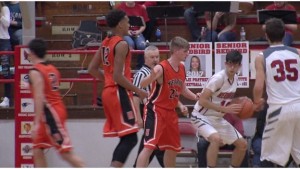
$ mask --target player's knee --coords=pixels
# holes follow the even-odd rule
[[[135,133],[131,134],[130,134],[126,136],[122,137],[122,140],[123,144],[127,146],[132,149],[136,145],[138,141],[137,134]]]
[[[222,139],[220,137],[218,133],[214,133],[216,134],[212,134],[212,135],[208,137],[208,141],[212,144],[215,144],[220,145],[222,143]]]
[[[128,156],[134,147],[137,143],[138,142],[137,135],[136,133],[133,133],[122,137],[119,144],[118,145],[115,150],[113,154],[113,162],[116,161],[123,163],[125,163],[126,160]]]

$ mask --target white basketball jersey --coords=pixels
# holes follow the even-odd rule
[[[277,45],[275,46],[271,46],[264,51],[263,50],[263,55],[265,60],[266,82],[266,89],[268,97],[267,104],[284,104],[292,102],[300,99],[300,81],[299,77],[300,69],[300,62],[299,55],[296,49],[282,45]]]
[[[237,83],[238,77],[239,76],[235,75],[233,81],[229,81],[228,77],[224,69],[221,71],[213,75],[209,80],[203,90],[206,88],[207,89],[211,90],[213,93],[211,100],[212,102],[216,104],[225,106],[230,103],[235,94],[237,87]],[[199,103],[199,101],[197,101],[194,107],[194,109],[193,113],[198,113],[202,114],[206,116],[216,116],[220,117],[224,116],[224,113],[215,111],[216,110],[209,109],[202,107]]]

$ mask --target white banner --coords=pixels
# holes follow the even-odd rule
[[[249,88],[249,42],[247,41],[243,41],[241,42],[216,42],[215,45],[215,73],[225,69],[226,54],[230,51],[233,50],[237,50],[243,55],[242,62],[241,70],[239,70],[238,75],[238,87],[241,88]]]
[[[263,51],[261,50],[250,50],[250,79],[256,79],[256,75],[255,62],[256,57]]]
[[[186,77],[186,86],[189,88],[203,88],[206,83],[207,83],[208,79],[208,78],[212,76],[212,43],[210,42],[202,42],[204,43],[196,42],[197,43],[191,42],[190,45],[189,51],[189,55],[186,59],[185,61]]]

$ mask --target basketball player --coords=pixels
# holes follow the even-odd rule
[[[153,87],[145,109],[145,120],[144,147],[139,156],[137,162],[137,167],[147,167],[149,163],[149,158],[154,149],[158,148],[161,150],[165,150],[164,159],[164,167],[175,167],[175,161],[177,153],[181,149],[180,144],[180,139],[178,125],[178,116],[175,109],[178,104],[180,94],[191,100],[198,100],[199,97],[190,91],[185,85],[185,70],[182,62],[188,57],[189,44],[186,40],[180,37],[175,37],[171,40],[170,51],[170,58],[161,62],[160,64],[155,66],[151,72],[151,74],[142,80],[140,85],[143,87],[147,86],[153,82]]]
[[[197,129],[200,135],[208,141],[210,142],[209,146],[207,150],[207,163],[208,167],[216,167],[217,158],[219,150],[219,147],[223,146],[224,144],[235,145],[235,149],[233,151],[231,163],[231,167],[240,167],[241,164],[244,158],[247,147],[247,142],[237,130],[227,121],[223,117],[226,113],[230,113],[237,114],[242,108],[240,104],[229,104],[235,94],[237,87],[237,83],[238,77],[237,73],[241,67],[242,55],[236,50],[232,50],[226,54],[225,68],[211,77],[202,91],[199,101],[197,101],[194,107],[191,118],[192,122]]]
[[[152,68],[159,63],[160,57],[158,48],[155,46],[149,46],[145,49],[144,53],[145,63],[142,67],[134,76],[133,80],[133,84],[138,87],[145,90],[148,93],[150,93],[152,86],[151,84],[144,88],[140,87],[141,80],[150,75],[151,71]],[[139,114],[143,117],[144,104],[145,104],[147,100],[146,99],[142,100],[138,97],[134,95],[134,102]],[[149,159],[149,163],[151,162],[154,156],[155,155],[161,167],[164,167],[163,161],[164,151],[157,149],[152,154]],[[188,108],[179,101],[178,106],[182,114],[187,115],[188,113]],[[139,145],[138,155],[142,150],[144,146],[144,134],[141,139],[140,146]],[[136,164],[137,158],[134,165],[136,168]],[[143,122],[142,124],[141,128],[142,126],[143,128]]]
[[[285,34],[285,27],[283,22],[279,19],[272,18],[266,22],[266,37],[270,45],[270,47],[263,51],[255,60],[256,76],[255,84],[253,90],[253,102],[260,108],[263,102],[262,96],[263,98],[264,84],[266,87],[266,91],[268,96],[267,103],[269,107],[267,111],[266,122],[263,134],[261,155],[262,167],[268,167],[266,161],[274,163],[281,166],[285,166],[289,159],[290,153],[298,166],[300,162],[300,137],[299,133],[300,129],[300,85],[300,78],[299,80],[300,67],[299,50],[283,45],[282,41]]]
[[[30,88],[33,95],[34,103],[35,114],[34,121],[34,127],[32,131],[33,149],[33,154],[35,167],[42,168],[47,167],[46,158],[44,152],[44,150],[54,146],[59,152],[62,158],[69,163],[74,167],[83,167],[84,165],[82,161],[73,153],[69,135],[66,129],[66,124],[67,114],[66,109],[64,105],[59,91],[60,73],[53,65],[49,64],[44,60],[46,52],[46,44],[43,40],[39,39],[33,39],[29,44],[29,58],[33,65],[33,69],[29,71],[30,84]]]
[[[90,74],[99,79],[104,79],[104,87],[102,94],[103,102],[104,113],[107,119],[105,123],[103,134],[104,137],[119,137],[120,141],[114,151],[112,160],[111,167],[122,167],[131,151],[137,143],[137,133],[139,129],[136,118],[137,116],[132,98],[134,92],[142,99],[147,97],[147,93],[143,90],[135,86],[131,82],[131,71],[130,67],[131,61],[131,55],[128,44],[121,38],[128,34],[129,24],[129,19],[123,11],[117,10],[111,10],[106,17],[107,24],[112,30],[112,35],[105,38],[102,43],[99,49],[90,63],[88,70]],[[99,70],[100,63],[102,63],[104,74]]]
[[[151,90],[151,84],[143,88],[140,85],[141,80],[146,77],[149,76],[154,66],[158,64],[160,60],[160,56],[159,49],[155,46],[147,46],[144,52],[144,58],[145,62],[144,64],[134,76],[133,79],[133,84],[138,87],[144,90],[149,94]],[[144,111],[144,106],[147,100],[147,99],[142,100],[137,96],[134,94],[133,98],[137,110],[137,114],[143,117]],[[149,161],[149,163],[151,162],[154,156],[155,155],[161,167],[164,167],[163,161],[164,151],[156,150],[151,154]],[[135,169],[137,160],[139,154],[142,150],[144,146],[144,134],[141,139],[139,147],[137,156],[135,162],[133,166]],[[143,122],[142,120],[139,125],[142,129],[143,127]]]

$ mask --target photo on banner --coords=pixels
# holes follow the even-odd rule
[[[21,121],[21,134],[24,135],[30,135],[32,131],[33,127],[33,121]]]
[[[215,73],[220,71],[224,69],[225,67],[226,55],[229,51],[234,50],[234,49],[239,51],[242,55],[242,64],[241,68],[238,72],[238,88],[249,88],[249,43],[248,41],[245,41],[241,42],[216,42],[215,45]]]
[[[185,63],[186,77],[186,86],[189,88],[203,88],[204,86],[212,75],[212,43],[210,42],[190,42],[189,55],[186,59],[184,65]]]

